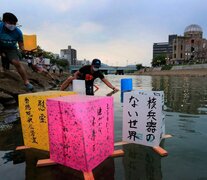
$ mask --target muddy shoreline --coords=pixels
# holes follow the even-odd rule
[[[2,104],[5,107],[15,103],[18,103],[18,95],[21,94],[29,93],[25,87],[21,78],[14,67],[12,66],[11,65],[11,69],[7,71],[0,71],[0,103],[2,108]],[[30,81],[34,86],[34,92],[44,91],[53,89],[57,88],[58,90],[60,85],[69,75],[69,73],[64,72],[60,77],[59,72],[53,73],[51,72],[53,76],[55,79],[55,81],[51,79],[52,78],[46,76],[41,73],[33,72],[33,70],[29,68],[26,63],[25,65],[23,62],[23,64],[27,72],[28,77]]]

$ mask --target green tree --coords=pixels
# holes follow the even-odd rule
[[[143,68],[142,64],[136,64],[136,69],[139,70]]]
[[[152,61],[152,67],[156,67],[159,66],[157,67],[164,65],[166,65],[166,58],[167,58],[165,54],[163,54],[159,55],[155,56],[155,57]]]
[[[34,56],[38,56],[38,54],[43,53],[43,57],[46,58],[50,59],[50,64],[57,64],[57,66],[61,66],[65,69],[67,69],[69,65],[68,61],[65,59],[59,59],[59,57],[53,56],[55,55],[51,52],[46,51],[43,49],[38,45],[36,50],[34,52]]]
[[[65,68],[69,66],[69,62],[65,59],[60,59],[56,62],[58,66],[61,66]]]

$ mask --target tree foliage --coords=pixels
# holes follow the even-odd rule
[[[67,68],[69,64],[67,60],[68,59],[61,59],[57,56],[56,56],[51,52],[46,51],[44,50],[39,46],[37,46],[37,48],[35,52],[34,53],[35,56],[38,56],[38,54],[43,53],[43,57],[46,58],[50,59],[50,63],[53,65],[55,64],[60,67],[61,65],[63,68]]]
[[[136,69],[139,70],[143,68],[145,68],[141,65],[143,64],[136,64]]]
[[[152,61],[152,67],[158,67],[164,65],[166,65],[166,58],[167,58],[165,54],[163,54],[159,55],[155,56],[155,57]]]

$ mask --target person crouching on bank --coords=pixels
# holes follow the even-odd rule
[[[71,76],[66,79],[61,86],[60,90],[64,90],[69,86],[71,85],[73,80],[76,79],[85,80],[86,88],[86,95],[94,95],[93,87],[94,85],[94,81],[96,78],[100,78],[102,82],[103,82],[110,88],[114,91],[119,91],[119,89],[118,89],[114,86],[107,80],[99,69],[101,66],[101,61],[98,59],[93,59],[92,64],[90,65],[86,65],[82,67],[77,71],[74,74],[74,76]]]

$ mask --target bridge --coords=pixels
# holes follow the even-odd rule
[[[134,65],[131,65],[123,67],[119,66],[102,66],[99,68],[102,73],[108,75],[106,74],[111,74],[122,75],[126,73],[132,73],[136,71],[137,71],[136,66]],[[72,73],[72,74],[78,70],[83,66],[79,65],[71,65],[69,69],[70,73]]]

